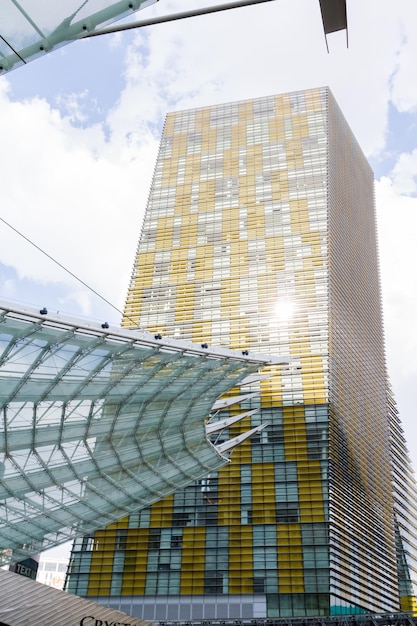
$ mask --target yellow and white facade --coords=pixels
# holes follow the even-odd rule
[[[125,310],[124,326],[135,324],[163,336],[292,358],[287,368],[269,368],[273,376],[251,386],[259,394],[240,404],[252,412],[243,423],[229,428],[228,437],[264,422],[269,426],[235,451],[231,465],[96,534],[87,554],[80,545],[75,549],[68,589],[150,620],[229,619],[304,616],[412,610],[417,577],[415,488],[386,374],[379,283],[372,171],[327,87],[169,114],[166,120]],[[233,415],[233,407],[213,415],[213,421]]]

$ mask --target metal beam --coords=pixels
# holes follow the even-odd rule
[[[81,37],[81,39],[93,37],[101,35],[108,34],[159,24],[218,12],[248,6],[274,1],[276,0],[240,0],[219,5],[181,12],[133,22],[126,24],[115,26],[110,26],[103,29],[87,33]]]

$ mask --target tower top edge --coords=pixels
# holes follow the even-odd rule
[[[285,92],[237,100],[220,102],[209,105],[200,106],[168,111],[165,117],[174,116],[182,113],[204,111],[215,109],[224,106],[237,106],[249,103],[265,101],[276,98],[287,98],[294,97],[298,95],[317,94],[332,94],[331,90],[329,86],[321,86],[316,87]]]

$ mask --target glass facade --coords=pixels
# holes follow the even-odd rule
[[[60,2],[45,2],[45,0],[3,0],[0,4],[0,74],[7,72],[70,42],[81,38],[94,30],[152,4],[157,0],[72,0],[60,0]]]
[[[252,383],[259,396],[246,400],[247,425],[269,425],[237,450],[230,465],[145,510],[97,533],[87,549],[74,545],[68,589],[150,620],[230,619],[301,616],[394,611],[416,608],[414,597],[417,577],[415,485],[386,373],[379,282],[372,171],[327,87],[174,113],[167,116],[125,310],[125,326],[137,323],[163,335],[292,358],[285,368],[270,367],[271,378]],[[221,409],[214,419],[234,416],[234,407]],[[229,427],[228,435],[238,435],[246,421]]]

